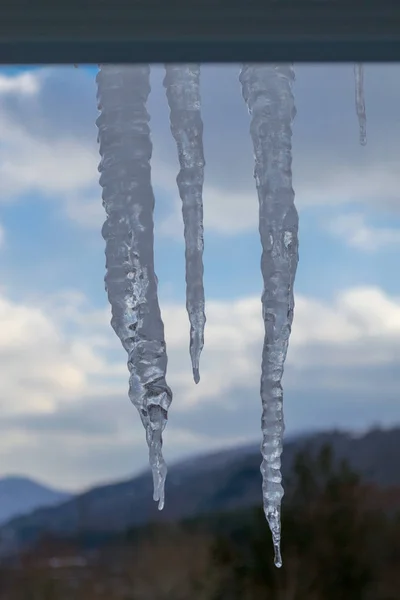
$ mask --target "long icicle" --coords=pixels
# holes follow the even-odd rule
[[[154,484],[154,499],[162,510],[164,503],[164,488],[167,470],[162,453],[162,434],[167,422],[167,414],[172,398],[172,393],[166,382],[167,358],[163,324],[157,297],[157,278],[154,271],[153,232],[154,198],[151,181],[151,166],[152,146],[146,102],[150,91],[150,69],[149,65],[127,66],[105,66],[101,67],[96,79],[98,88],[97,96],[100,115],[97,120],[101,160],[99,166],[103,203],[107,216],[102,231],[106,244],[106,288],[112,309],[111,324],[128,354],[128,366],[130,373],[129,397],[138,410],[145,429]]]
[[[255,154],[255,177],[259,201],[259,228],[262,246],[261,266],[264,284],[262,306],[265,334],[262,358],[261,394],[262,404],[262,430],[263,434],[261,471],[263,479],[263,506],[272,534],[275,556],[275,566],[282,567],[280,546],[281,532],[281,503],[284,491],[281,482],[281,457],[284,431],[282,378],[293,318],[294,306],[293,288],[298,260],[298,214],[295,208],[291,166],[292,162],[292,122],[295,116],[295,110],[292,86],[295,78],[292,65],[246,65],[242,67],[240,75],[243,96],[251,116],[250,130]]]
[[[200,355],[204,345],[205,313],[205,302],[203,280],[203,252],[204,248],[203,231],[203,202],[202,195],[204,180],[203,124],[201,116],[200,81],[200,64],[182,65],[167,65],[164,85],[170,109],[170,124],[172,133],[177,145],[180,165],[180,171],[177,177],[177,183],[182,203],[182,210],[184,226],[186,270],[186,303],[190,324],[190,353],[194,380],[197,384],[200,379],[199,367]]]
[[[358,119],[359,125],[359,137],[361,145],[365,146],[367,142],[367,124],[365,103],[364,90],[364,67],[362,63],[356,63],[354,66],[355,92],[355,97],[356,111]]]

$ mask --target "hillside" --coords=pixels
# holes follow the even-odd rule
[[[45,486],[25,477],[11,476],[0,478],[0,525],[19,515],[29,513],[38,508],[51,506],[69,499],[72,495]]]
[[[0,529],[3,552],[12,545],[27,544],[35,541],[44,532],[66,535],[76,535],[81,530],[97,532],[115,532],[151,521],[176,520],[214,511],[230,510],[261,504],[260,454],[257,445],[210,454],[179,463],[170,468],[166,486],[166,507],[161,513],[152,499],[152,479],[149,471],[127,481],[98,487],[53,507],[39,509],[28,515],[13,519]],[[331,444],[338,459],[347,458],[354,469],[361,474],[364,480],[383,486],[400,486],[400,471],[397,467],[400,457],[400,427],[389,430],[376,429],[357,437],[341,432],[320,433],[304,438],[289,440],[285,445],[282,463],[284,479],[290,472],[293,459],[298,450],[306,445],[314,452],[327,442]]]

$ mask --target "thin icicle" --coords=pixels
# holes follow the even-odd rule
[[[200,65],[166,65],[166,73],[164,84],[169,105],[171,131],[177,144],[180,166],[177,182],[182,204],[184,227],[186,267],[186,305],[190,322],[190,351],[194,380],[197,384],[200,379],[199,367],[200,355],[204,345],[205,311],[205,302],[203,282],[203,204],[202,195],[204,179],[203,124],[201,116],[200,83]]]
[[[367,141],[367,136],[366,129],[367,127],[366,114],[364,92],[364,68],[362,63],[356,63],[354,66],[355,90],[355,97],[356,109],[359,125],[359,137],[361,145],[366,145]]]
[[[100,184],[103,188],[103,202],[107,215],[102,231],[106,244],[106,288],[112,309],[112,325],[128,355],[128,366],[130,373],[129,397],[138,410],[145,429],[154,483],[154,500],[158,501],[160,511],[164,504],[164,487],[167,470],[162,454],[162,434],[167,422],[167,414],[172,398],[171,391],[166,382],[167,357],[163,326],[157,296],[157,278],[154,271],[153,236],[153,221],[154,199],[151,181],[151,165],[152,145],[146,104],[150,89],[150,67],[146,65],[133,66],[102,66],[97,76],[99,117],[96,122],[98,127],[101,159],[99,166]]]
[[[298,215],[294,203],[294,192],[292,186],[292,155],[291,151],[292,123],[295,113],[292,85],[294,81],[294,71],[292,65],[243,65],[240,75],[243,96],[251,116],[250,130],[255,154],[255,177],[259,201],[259,228],[263,251],[261,265],[264,284],[262,307],[265,331],[262,361],[261,389],[263,442],[261,447],[262,457],[261,471],[263,478],[263,497],[264,511],[272,533],[276,566],[280,567],[282,563],[280,548],[281,528],[281,502],[283,495],[282,479],[280,471],[284,429],[282,379],[293,317],[294,305],[293,287],[298,261]]]

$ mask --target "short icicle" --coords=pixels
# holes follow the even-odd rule
[[[367,142],[367,124],[365,103],[364,88],[364,67],[362,63],[356,63],[354,66],[355,92],[355,96],[356,110],[357,115],[359,124],[359,137],[361,145],[365,146]]]
[[[255,168],[254,173],[259,201],[259,228],[262,246],[261,268],[264,282],[262,305],[265,334],[262,357],[261,395],[262,403],[262,430],[263,434],[261,471],[263,479],[263,499],[264,511],[272,533],[276,567],[282,567],[280,544],[281,536],[281,503],[284,492],[282,487],[281,462],[284,428],[282,379],[294,312],[294,294],[293,289],[298,260],[298,215],[294,202],[294,192],[292,186],[292,124],[295,114],[295,109],[292,88],[295,79],[292,65],[245,65],[241,68],[240,79],[243,96],[251,116],[250,130],[255,154]]]
[[[180,65],[167,65],[164,84],[169,105],[171,131],[177,145],[180,167],[180,171],[177,177],[177,183],[182,203],[182,210],[184,226],[186,269],[186,303],[190,324],[190,353],[194,380],[197,384],[200,380],[199,361],[204,344],[205,314],[205,301],[203,279],[203,252],[204,248],[203,233],[203,200],[202,196],[204,179],[203,123],[201,116],[200,81],[200,64]]]
[[[99,116],[97,121],[101,160],[99,166],[103,203],[107,216],[102,231],[106,244],[106,269],[105,284],[112,310],[111,324],[128,354],[128,366],[130,373],[129,397],[139,412],[145,430],[154,482],[154,498],[160,510],[164,507],[164,488],[167,469],[162,453],[162,434],[167,422],[167,415],[172,399],[172,393],[166,382],[167,358],[163,324],[157,297],[157,278],[154,271],[153,232],[154,197],[151,181],[151,167],[152,145],[146,104],[150,90],[150,67],[146,65],[125,66],[111,65],[101,65],[96,79]]]

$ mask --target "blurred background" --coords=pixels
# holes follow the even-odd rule
[[[271,537],[261,509],[259,380],[263,336],[258,209],[248,115],[239,84],[239,65],[203,67],[202,94],[206,167],[204,187],[206,328],[200,385],[193,385],[189,355],[189,326],[185,306],[184,244],[180,201],[175,180],[179,170],[176,146],[171,134],[161,65],[154,65],[149,106],[153,143],[152,179],[156,198],[155,257],[169,360],[167,381],[175,394],[163,443],[169,468],[165,510],[159,513],[153,500],[145,436],[136,411],[129,401],[126,356],[110,324],[110,311],[104,289],[105,258],[101,227],[105,217],[98,180],[95,67],[0,68],[0,360],[3,374],[0,401],[0,598],[23,600],[98,598],[133,600],[226,599],[337,599],[396,600],[400,586],[400,429],[400,280],[397,275],[400,252],[400,67],[396,65],[365,65],[368,146],[359,146],[352,64],[340,65],[297,65],[295,91],[297,113],[293,129],[293,184],[300,216],[300,259],[297,277],[295,317],[284,378],[286,435],[284,457],[283,569],[273,567]]]

